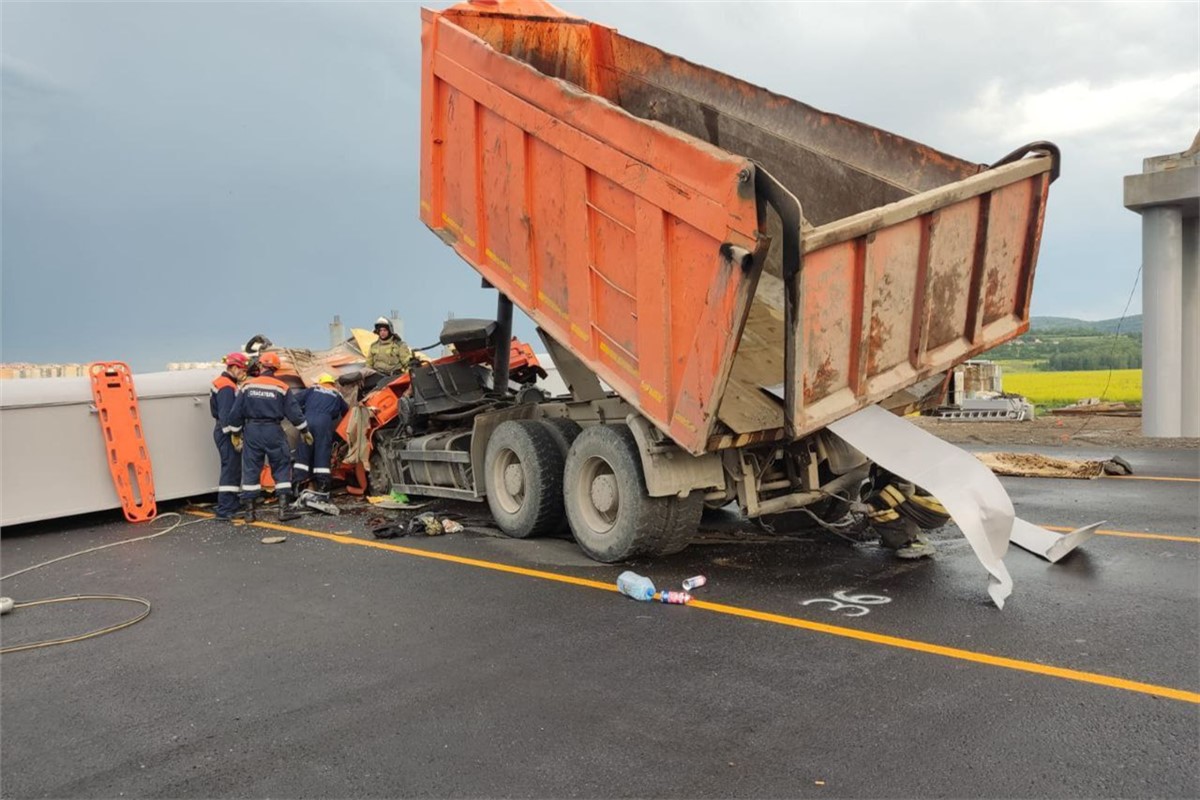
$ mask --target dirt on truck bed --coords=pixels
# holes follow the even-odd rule
[[[1191,449],[1200,448],[1200,438],[1154,438],[1141,435],[1141,417],[1074,416],[1069,418],[1046,416],[1027,421],[965,421],[943,420],[930,417],[909,417],[914,424],[946,441],[957,444],[1016,445],[1053,446],[1067,448],[1120,447],[1129,448]]]

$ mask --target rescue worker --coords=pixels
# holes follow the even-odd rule
[[[883,487],[872,493],[866,502],[869,509],[867,517],[871,526],[880,536],[881,545],[895,552],[896,557],[903,559],[916,559],[932,556],[936,550],[933,544],[921,531],[941,528],[950,521],[950,515],[937,499],[919,487],[905,481],[887,471],[881,470],[874,485]]]
[[[301,483],[307,481],[311,470],[315,491],[327,495],[331,487],[331,470],[332,448],[334,432],[342,417],[350,408],[341,394],[333,387],[337,382],[331,374],[325,373],[318,377],[316,386],[308,388],[299,394],[298,400],[313,438],[313,444],[308,444],[306,439],[300,444],[294,469],[294,481],[298,490]]]
[[[238,386],[246,377],[248,360],[242,352],[230,352],[223,360],[226,369],[212,382],[210,393],[210,412],[215,422],[213,435],[220,459],[220,470],[215,518],[224,521],[231,521],[239,509],[239,499],[241,467],[241,427],[230,422],[230,415],[236,399]]]
[[[389,383],[407,370],[413,351],[393,332],[390,320],[384,316],[375,321],[374,331],[379,338],[370,346],[365,366],[381,374],[376,387]]]
[[[230,415],[230,425],[244,427],[241,472],[241,506],[249,523],[255,520],[257,503],[261,492],[260,475],[265,461],[269,462],[279,502],[281,522],[300,515],[290,508],[292,495],[290,447],[280,422],[285,418],[295,426],[305,443],[312,445],[313,438],[295,395],[289,389],[288,385],[273,375],[280,366],[278,354],[266,351],[259,356],[259,375],[248,379],[239,390]]]

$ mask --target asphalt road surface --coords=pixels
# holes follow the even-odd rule
[[[936,559],[901,563],[875,545],[851,545],[819,531],[772,542],[729,513],[707,519],[700,542],[672,558],[630,565],[667,589],[700,572],[710,579],[690,607],[636,603],[611,590],[621,567],[595,564],[566,540],[511,540],[475,533],[375,541],[367,532],[367,513],[297,519],[278,546],[258,541],[278,530],[222,524],[180,510],[187,525],[158,538],[74,558],[4,581],[2,593],[20,601],[74,594],[128,595],[148,599],[154,611],[133,627],[77,643],[1,656],[0,792],[5,797],[1200,797],[1200,465],[1193,451],[1122,452],[1137,468],[1136,478],[1087,481],[1003,479],[1020,514],[1032,522],[1069,528],[1104,518],[1103,532],[1056,566],[1014,548],[1006,558],[1017,588],[1003,612],[988,603],[985,573],[953,527],[939,531]],[[99,515],[5,530],[0,546],[4,574],[70,552],[151,532]],[[119,623],[142,611],[134,602],[89,601],[18,609],[2,619],[0,638],[6,647]]]

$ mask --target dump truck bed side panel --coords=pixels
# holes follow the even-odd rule
[[[1050,157],[1037,157],[993,169],[954,184],[815,229],[803,237],[804,254],[797,295],[802,300],[793,336],[798,355],[793,419],[798,433],[813,431],[862,406],[879,401],[913,383],[945,370],[1028,330],[1030,299],[1052,166]],[[785,371],[778,343],[785,338],[783,281],[767,274],[762,276],[718,415],[739,436],[774,430],[773,438],[783,437]],[[723,444],[740,441],[721,436]]]
[[[714,425],[721,393],[763,262],[750,256],[759,245],[753,163],[659,125],[650,125],[565,81],[548,78],[527,65],[497,52],[471,33],[426,11],[423,18],[422,220],[538,324],[575,353],[607,383],[690,452],[702,452]]]

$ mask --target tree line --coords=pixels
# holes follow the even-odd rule
[[[994,349],[988,353],[987,357],[998,360],[1015,360],[1032,361],[1035,369],[1053,371],[1097,370],[1106,369],[1137,369],[1142,367],[1142,343],[1140,335],[1101,336],[1090,333],[1085,335],[1050,334],[1039,341],[1028,335]]]

